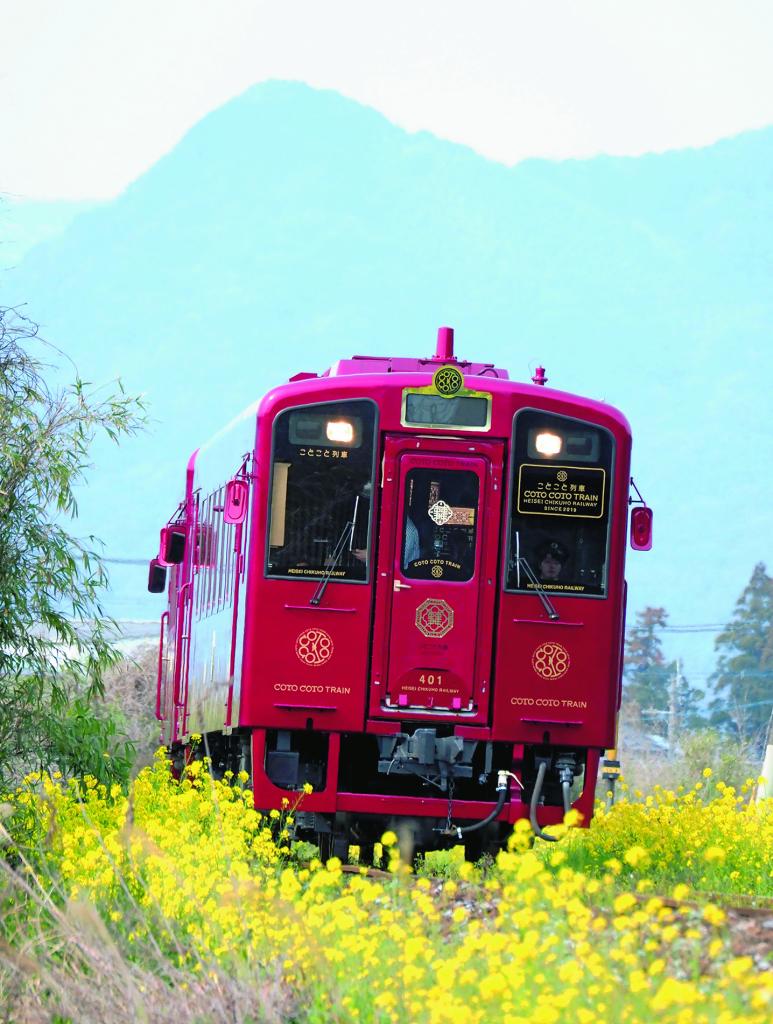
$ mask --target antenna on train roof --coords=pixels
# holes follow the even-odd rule
[[[437,345],[434,359],[440,361],[455,361],[454,350],[454,328],[446,326],[442,326],[438,329],[437,338]]]

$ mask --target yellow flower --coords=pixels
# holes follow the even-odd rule
[[[650,1007],[657,1012],[665,1011],[672,1006],[688,1006],[700,1001],[704,998],[692,982],[678,980],[671,978],[666,978],[662,983],[656,994],[650,1001]]]
[[[716,861],[723,862],[726,858],[726,851],[717,845],[709,847],[703,851],[703,859],[710,863]]]
[[[619,914],[625,913],[628,910],[637,905],[637,899],[630,893],[623,893],[615,898],[613,905],[615,912]]]
[[[741,979],[754,967],[752,957],[746,956],[742,956],[732,960],[725,965],[725,970],[728,975],[735,980]]]
[[[629,987],[631,992],[635,994],[648,988],[648,982],[645,973],[640,969],[635,969],[629,976]]]
[[[626,850],[624,854],[624,859],[626,863],[633,867],[637,867],[639,864],[644,863],[649,859],[649,853],[643,846],[635,845]]]

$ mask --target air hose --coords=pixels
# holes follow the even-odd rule
[[[498,772],[498,778],[496,790],[498,795],[497,802],[494,808],[484,819],[467,826],[453,826],[447,830],[447,834],[452,834],[461,839],[465,834],[482,829],[496,819],[503,809],[509,789],[509,777],[514,778],[518,784],[522,785],[516,775],[501,768]]]
[[[568,814],[571,809],[571,788],[575,772],[575,764],[574,757],[568,753],[564,753],[559,756],[556,765],[561,785],[564,809],[564,815]]]
[[[537,775],[530,803],[530,822],[535,836],[546,841],[557,842],[557,837],[544,832],[538,825],[536,813],[548,764],[547,760],[541,760],[539,764]],[[566,803],[566,792],[563,799]]]
[[[565,780],[562,783],[562,790],[564,809],[565,815],[569,813],[571,809],[571,783]]]

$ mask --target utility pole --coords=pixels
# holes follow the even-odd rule
[[[681,681],[680,664],[680,659],[677,658],[675,664],[675,671],[671,676],[669,688],[669,704],[667,734],[669,753],[671,759],[675,758],[678,722],[677,715],[678,713],[677,708],[678,694]]]
[[[759,801],[767,797],[773,800],[773,711],[772,713],[769,722],[763,755],[763,763],[760,775],[763,781],[758,786],[756,790],[756,800]]]

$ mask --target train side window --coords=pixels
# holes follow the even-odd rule
[[[194,589],[194,608],[197,619],[204,619],[232,606],[234,597],[234,575],[238,553],[233,550],[236,542],[235,526],[225,523],[222,511],[225,498],[225,485],[221,486],[205,497],[198,495],[198,511],[196,532],[195,561],[196,583]]]
[[[479,495],[479,481],[475,473],[465,470],[416,468],[409,471],[405,479],[403,530],[401,553],[401,570],[407,578],[460,581],[470,580],[474,572]]]
[[[508,554],[505,589],[519,591],[535,590],[535,585],[529,577],[529,569],[544,590],[570,595],[604,597],[607,592],[608,552],[614,457],[614,441],[611,433],[597,425],[542,411],[527,409],[517,413],[514,423],[512,476],[511,480]]]
[[[266,575],[275,578],[319,578],[330,574],[331,581],[366,582],[369,577],[369,548],[371,505],[375,467],[376,405],[368,399],[319,404],[286,410],[277,416],[273,430],[272,478],[269,496],[269,521],[266,566]]]

